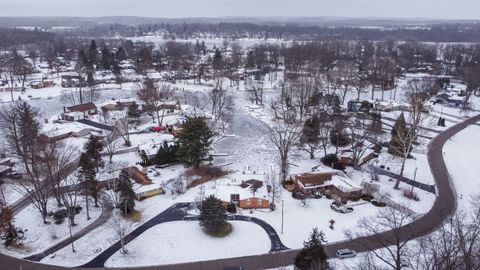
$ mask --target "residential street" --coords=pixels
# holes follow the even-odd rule
[[[381,248],[378,238],[394,240],[397,235],[402,239],[409,239],[430,233],[455,212],[457,199],[455,191],[452,187],[451,181],[443,159],[442,148],[446,141],[457,133],[480,120],[480,114],[445,130],[430,142],[427,153],[430,167],[435,180],[438,195],[433,207],[429,212],[412,223],[404,227],[399,232],[388,231],[378,235],[356,239],[327,245],[326,249],[328,256],[333,256],[336,250],[340,248],[351,248],[359,252],[363,252],[373,248]],[[258,269],[276,267],[291,264],[298,250],[289,250],[281,252],[252,256],[187,263],[171,265],[144,267],[143,269],[179,270],[218,269],[229,266],[242,266],[246,269]],[[162,222],[183,219],[181,208],[189,206],[180,204],[154,218],[130,234],[126,240],[130,241],[151,227]],[[65,269],[61,267],[42,265],[31,262],[14,258],[1,254],[0,258],[5,269],[40,270]],[[86,266],[96,266],[103,262],[121,247],[114,245]]]

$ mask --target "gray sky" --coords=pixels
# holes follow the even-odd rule
[[[480,19],[480,0],[0,0],[0,16],[112,16],[121,15],[155,17],[211,17],[244,16],[264,17],[275,16],[332,16],[365,17],[434,18],[443,19]]]

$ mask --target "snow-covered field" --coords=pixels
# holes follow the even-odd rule
[[[127,245],[128,254],[124,255],[118,252],[111,257],[106,263],[106,267],[135,266],[156,265],[208,260],[251,255],[267,253],[270,248],[270,241],[265,231],[258,225],[246,222],[236,221],[231,223],[233,228],[232,233],[223,238],[214,238],[204,233],[201,228],[198,222],[174,222],[157,225]]]
[[[480,194],[480,179],[478,176],[478,168],[480,157],[480,145],[478,141],[480,133],[480,127],[478,123],[468,127],[453,137],[445,145],[443,149],[443,153],[446,164],[453,181],[457,195],[459,209],[469,209],[472,197]]]
[[[33,205],[29,205],[28,207],[18,213],[15,217],[15,225],[25,231],[24,239],[20,242],[24,245],[19,250],[12,247],[5,247],[4,245],[0,245],[0,251],[12,255],[12,256],[23,257],[41,252],[53,245],[69,237],[69,230],[68,221],[66,218],[63,223],[58,225],[53,223],[53,218],[48,216],[47,221],[51,222],[48,224],[44,224],[41,216],[38,211]],[[97,208],[93,207],[93,199],[89,199],[90,204],[89,211],[91,219],[87,220],[84,197],[82,196],[78,198],[78,204],[83,207],[79,214],[75,216],[75,222],[77,225],[72,227],[72,232],[73,234],[79,231],[89,224],[95,221],[101,215],[101,207]],[[58,209],[55,200],[51,198],[49,201],[49,209],[51,210]]]

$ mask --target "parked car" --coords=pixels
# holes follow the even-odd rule
[[[336,251],[336,254],[337,258],[341,259],[352,258],[356,256],[356,252],[354,250],[348,249],[340,249]]]
[[[336,212],[346,214],[344,213],[349,213],[353,212],[353,208],[352,207],[348,207],[343,205],[337,205],[335,202],[331,204],[331,209],[335,211]]]
[[[166,128],[162,126],[153,126],[149,128],[150,131],[155,132],[161,132],[165,130],[166,130]]]

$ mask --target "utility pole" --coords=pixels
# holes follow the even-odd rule
[[[282,218],[281,222],[282,220],[281,227],[281,234],[283,234],[284,222],[284,200],[282,200]]]
[[[417,180],[416,179],[417,172],[418,168],[416,166],[415,168],[413,181]],[[413,197],[414,182],[413,184],[412,182],[411,194],[409,194]]]

